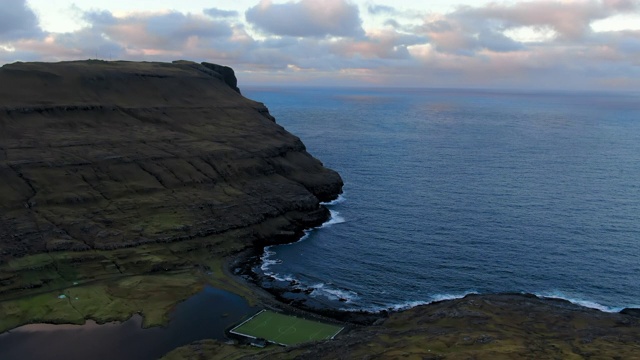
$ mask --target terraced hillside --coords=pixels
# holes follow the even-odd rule
[[[16,63],[0,67],[0,173],[0,301],[104,278],[208,267],[207,262],[251,246],[294,238],[303,228],[323,222],[329,214],[319,203],[336,197],[341,192],[342,180],[337,173],[326,168],[309,154],[300,140],[279,126],[263,104],[247,99],[240,94],[233,70],[219,65],[182,61],[171,63],[153,63],[79,61],[58,63]]]

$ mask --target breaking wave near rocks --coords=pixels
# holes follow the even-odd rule
[[[303,276],[296,276],[289,274],[283,274],[278,271],[277,266],[283,264],[283,260],[276,258],[278,251],[288,247],[292,247],[301,242],[306,241],[316,232],[330,227],[337,224],[341,224],[346,222],[345,218],[339,214],[340,212],[330,207],[343,203],[346,199],[342,193],[338,198],[332,201],[321,203],[321,205],[328,207],[330,212],[330,216],[328,220],[320,226],[305,230],[303,236],[296,242],[289,244],[265,247],[261,260],[260,269],[263,275],[277,282],[286,283],[288,287],[294,291],[303,293],[313,298],[324,298],[330,301],[337,301],[345,303],[351,303],[358,299],[358,293],[354,291],[336,286],[330,283],[323,283],[317,279],[313,279]]]

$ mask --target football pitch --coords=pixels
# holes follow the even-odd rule
[[[286,346],[293,345],[305,342],[330,339],[336,336],[344,327],[327,324],[278,313],[266,310],[263,310],[231,330],[231,333],[251,338],[262,338],[270,342]]]

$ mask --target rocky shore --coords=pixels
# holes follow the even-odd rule
[[[347,327],[347,331],[332,341],[310,343],[288,348],[271,347],[258,354],[247,346],[235,345],[235,352],[228,353],[228,347],[214,341],[202,341],[177,349],[166,356],[163,360],[202,359],[402,359],[628,359],[637,359],[640,352],[640,309],[627,308],[617,313],[610,313],[577,305],[562,299],[542,298],[532,294],[511,293],[493,294],[472,294],[459,299],[441,301],[400,311],[389,310],[374,313],[343,311],[333,308],[309,306],[303,301],[293,301],[285,296],[292,289],[259,286],[266,280],[251,269],[260,265],[260,256],[263,250],[258,248],[246,252],[230,265],[235,268],[234,274],[256,291],[269,293],[262,303],[268,307],[296,315],[337,322]]]
[[[582,307],[560,300],[541,299],[532,295],[512,294],[494,294],[490,295],[470,295],[462,299],[444,301],[390,314],[388,318],[368,326],[357,326],[333,340],[287,348],[275,347],[268,348],[258,353],[246,346],[236,346],[233,352],[229,346],[213,341],[201,341],[175,350],[166,356],[165,360],[194,359],[411,359],[630,359],[637,359],[640,348],[640,317],[630,315],[606,313]]]

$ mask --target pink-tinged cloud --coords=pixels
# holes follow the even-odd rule
[[[438,16],[431,15],[425,19],[424,24],[413,31],[426,35],[437,51],[470,56],[485,50],[501,52],[521,51],[529,45],[520,43],[505,35],[505,31],[527,27],[535,31],[551,30],[557,35],[551,45],[569,46],[573,43],[584,43],[594,36],[590,26],[591,22],[622,13],[632,13],[640,8],[640,0],[567,1],[557,0],[543,0],[539,1],[527,1],[510,4],[502,3],[490,3],[482,7],[463,6],[451,13]]]
[[[426,38],[410,34],[400,33],[393,29],[387,28],[368,32],[362,39],[342,39],[338,41],[328,43],[332,53],[336,54],[342,57],[354,57],[388,59],[405,59],[411,56],[407,49],[411,45],[426,43]]]
[[[327,36],[350,37],[359,36],[364,33],[357,5],[344,0],[303,0],[296,2],[290,2],[282,4],[275,4],[269,0],[261,0],[257,5],[247,10],[245,14],[247,21],[266,33],[281,36],[306,37],[323,37]]]
[[[525,1],[512,4],[498,3],[491,3],[481,8],[461,7],[456,11],[455,16],[465,23],[472,23],[477,20],[485,22],[492,21],[497,22],[503,29],[523,26],[544,27],[552,28],[563,38],[572,40],[581,38],[590,31],[590,22],[606,18],[621,13],[632,13],[640,8],[640,1],[634,0],[605,0],[601,1],[591,0],[581,1],[559,0],[542,0],[540,1]]]
[[[108,38],[129,48],[160,49],[175,51],[181,49],[187,41],[194,38],[205,39],[230,36],[232,32],[231,25],[226,21],[214,19],[198,14],[185,14],[174,11],[159,13],[133,13],[125,16],[117,17],[108,12],[90,12],[85,16],[95,32],[102,34]]]
[[[593,21],[617,14],[638,12],[638,1],[622,0],[553,1],[549,0],[490,4],[479,7],[461,7],[449,14],[429,14],[419,26],[403,12],[390,7],[373,7],[368,10],[388,20],[387,25],[363,30],[357,7],[350,2],[337,0],[317,1],[303,0],[281,4],[264,1],[246,11],[247,19],[252,11],[264,17],[247,26],[237,13],[216,9],[205,9],[199,14],[170,11],[116,15],[106,11],[92,11],[85,14],[86,27],[69,33],[43,33],[36,24],[0,23],[0,63],[38,60],[53,61],[92,58],[161,61],[184,59],[222,63],[235,69],[242,83],[289,83],[298,81],[311,85],[378,85],[439,87],[546,88],[598,89],[603,86],[636,89],[640,75],[640,30],[597,32],[588,27]],[[557,36],[520,41],[516,30],[522,27],[535,31],[539,28]],[[9,0],[20,6],[14,9],[16,18],[29,19],[33,13],[23,1]],[[262,30],[261,36],[254,36],[250,28]]]
[[[455,16],[427,20],[424,25],[417,30],[426,36],[437,50],[443,52],[471,56],[477,52],[483,50],[489,50],[497,52],[503,52],[518,51],[523,49],[523,45],[504,35],[501,29],[494,28],[489,24],[478,22],[469,23],[462,21]]]

